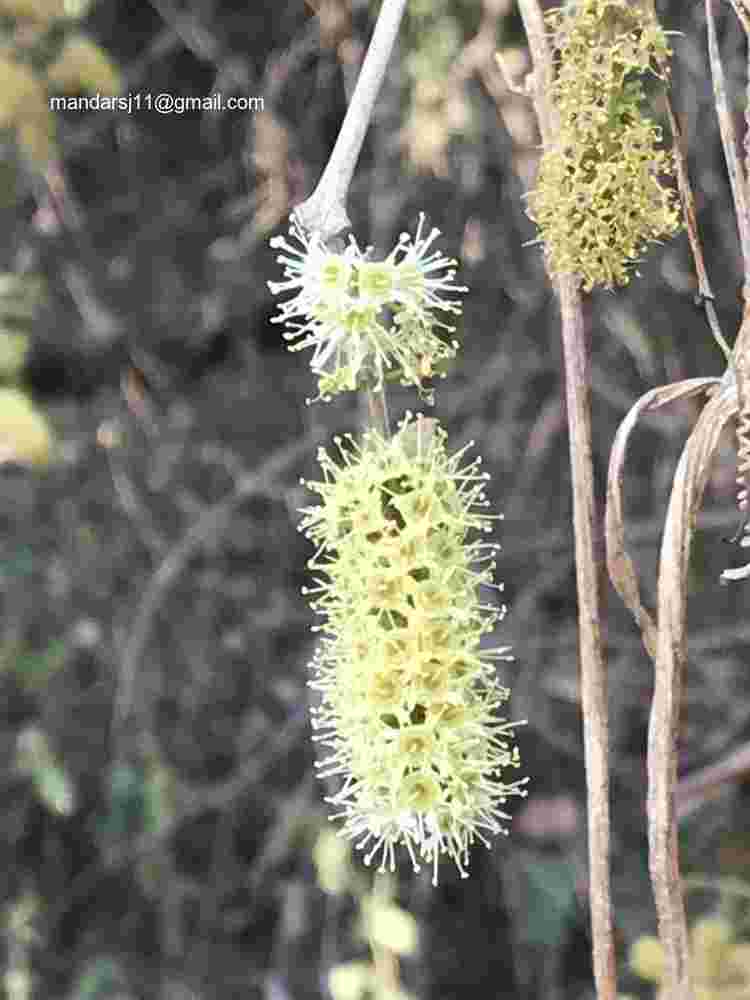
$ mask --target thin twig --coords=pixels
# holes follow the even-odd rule
[[[166,843],[189,821],[206,812],[226,810],[252,786],[257,786],[278,760],[289,754],[309,724],[306,709],[302,707],[295,710],[268,740],[261,754],[255,745],[231,778],[217,785],[186,785],[181,799],[185,802],[179,812],[165,820],[156,831],[143,833],[135,838],[128,836],[112,844],[103,862],[98,861],[78,873],[62,898],[57,899],[45,914],[45,928],[50,936],[59,922],[77,900],[89,894],[98,882],[114,870],[119,870],[141,858],[162,851]],[[257,858],[247,877],[252,878],[260,869]]]
[[[678,782],[676,793],[676,809],[678,822],[689,816],[705,803],[715,798],[720,787],[728,782],[741,783],[746,781],[750,772],[750,742],[746,742],[717,762],[692,773]]]
[[[383,0],[377,23],[347,112],[333,151],[314,193],[296,209],[296,214],[303,226],[309,231],[318,233],[324,243],[351,226],[346,210],[346,201],[351,180],[399,28],[407,0]]]
[[[715,102],[721,137],[732,193],[743,258],[745,276],[750,273],[750,219],[748,212],[746,181],[743,165],[739,157],[737,137],[732,114],[727,97],[725,76],[719,51],[714,12],[714,0],[705,0],[708,38],[708,47]]]
[[[714,296],[709,280],[698,229],[694,198],[690,182],[683,136],[681,129],[667,93],[664,98],[672,132],[678,187],[683,208],[686,226],[698,283],[698,296],[704,308],[711,332],[728,361],[731,356],[731,350],[721,331],[714,303]]]
[[[381,385],[380,389],[367,388],[367,400],[370,425],[375,429],[385,438],[390,437],[390,423],[388,406],[385,385]]]
[[[590,390],[584,324],[578,276],[562,275],[555,279],[560,306],[566,385],[572,480],[577,586],[579,609],[580,674],[587,782],[590,896],[594,971],[598,1000],[616,1000],[617,988],[611,911],[609,862],[610,838],[608,752],[608,717],[606,663],[600,625],[602,589],[594,542],[597,520],[593,477]],[[534,65],[533,82],[534,101],[545,148],[553,142],[556,131],[556,112],[550,97],[554,75],[552,59],[539,0],[518,0]]]
[[[313,434],[273,453],[256,472],[243,478],[225,499],[212,506],[200,516],[177,545],[167,554],[152,577],[144,593],[123,652],[113,715],[113,731],[118,734],[132,714],[139,668],[157,612],[195,553],[207,539],[212,537],[218,527],[224,524],[237,505],[269,487],[275,479],[308,450],[323,435]]]

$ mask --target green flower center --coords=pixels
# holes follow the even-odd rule
[[[376,298],[382,300],[390,298],[393,291],[393,268],[390,264],[373,262],[361,264],[358,269],[358,287],[360,295],[364,298]]]
[[[343,291],[347,289],[349,283],[351,272],[351,267],[343,257],[336,255],[332,255],[327,259],[322,268],[320,278],[321,286],[325,289]]]

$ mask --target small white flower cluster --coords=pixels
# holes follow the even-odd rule
[[[271,321],[288,325],[284,336],[293,351],[313,347],[311,367],[319,380],[319,398],[326,401],[339,392],[368,386],[381,387],[387,371],[405,384],[415,384],[421,391],[423,379],[433,375],[437,364],[455,357],[459,343],[435,332],[452,333],[456,328],[437,318],[435,312],[458,314],[462,311],[459,299],[447,297],[468,289],[454,284],[456,261],[430,249],[441,231],[434,228],[424,236],[425,215],[421,213],[415,236],[403,232],[393,250],[381,261],[371,260],[372,247],[362,251],[353,236],[341,254],[328,250],[317,234],[308,234],[293,216],[289,232],[299,246],[281,235],[271,240],[271,246],[284,252],[276,259],[284,266],[284,281],[267,283],[274,294],[294,292],[293,297],[281,303],[279,314]]]

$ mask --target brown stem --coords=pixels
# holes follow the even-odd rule
[[[570,443],[577,586],[579,614],[580,675],[587,783],[591,921],[592,927],[594,972],[598,1000],[616,1000],[617,988],[611,911],[609,862],[610,838],[608,752],[608,716],[606,663],[601,634],[601,586],[594,541],[597,519],[594,489],[589,374],[579,278],[571,274],[553,277],[560,305]],[[518,0],[534,65],[533,96],[545,148],[554,140],[557,114],[550,97],[554,70],[543,17],[538,0]]]
[[[718,46],[714,12],[714,0],[705,0],[709,55],[715,102],[721,137],[732,193],[744,264],[744,272],[746,276],[750,273],[750,216],[748,216],[748,207],[745,172],[739,156],[736,131],[726,92],[726,83]]]

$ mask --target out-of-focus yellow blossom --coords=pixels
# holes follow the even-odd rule
[[[690,933],[690,968],[695,992],[696,1000],[750,1000],[750,943],[736,943],[732,925],[722,917],[706,917],[696,922]],[[662,983],[664,972],[664,956],[662,946],[655,937],[645,936],[634,942],[630,952],[630,967],[640,978],[658,984]],[[663,990],[657,990],[657,1000],[666,999]]]
[[[650,982],[659,983],[663,977],[664,971],[664,954],[662,945],[655,936],[642,936],[635,941],[630,949],[629,963],[632,970],[639,978]]]
[[[118,94],[121,89],[121,77],[118,69],[109,58],[105,51],[90,38],[80,33],[68,36],[59,55],[48,71],[48,78],[52,91],[67,93],[91,92],[111,96]]]
[[[23,392],[14,388],[1,388],[0,393],[0,464],[7,463],[42,466],[48,464],[52,446],[52,436],[48,422]]]
[[[328,985],[333,1000],[361,1000],[370,989],[375,980],[375,971],[367,962],[350,962],[333,967],[330,971],[328,977]]]
[[[23,334],[16,334],[0,330],[0,379],[12,379],[18,376],[23,367],[28,350],[28,337]]]
[[[694,974],[698,982],[707,983],[720,982],[724,976],[726,963],[733,944],[734,932],[728,921],[719,917],[707,917],[698,921],[691,930],[690,941]]]
[[[16,18],[31,20],[43,24],[55,19],[63,18],[68,14],[66,0],[0,0],[0,15]]]
[[[350,962],[336,966],[329,971],[328,984],[332,1000],[415,1000],[412,994],[382,982],[374,966],[364,962]]]
[[[40,169],[44,169],[55,152],[54,138],[55,130],[55,118],[49,108],[47,92],[43,82],[26,66],[15,60],[7,58],[0,58],[0,128],[14,128],[19,146],[33,164]]]
[[[351,880],[351,866],[350,862],[351,850],[350,843],[339,837],[331,830],[327,828],[321,831],[315,843],[313,850],[313,858],[316,869],[318,882],[321,888],[327,893],[333,895],[341,894],[347,890]]]
[[[417,923],[413,916],[392,902],[374,898],[365,909],[365,922],[370,940],[377,946],[386,949],[396,955],[403,956],[412,956],[417,952],[418,936]]]

